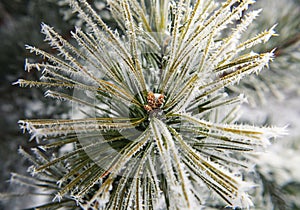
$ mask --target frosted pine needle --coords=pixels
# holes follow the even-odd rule
[[[230,90],[236,93],[247,93],[248,98],[251,105],[267,104],[267,96],[275,96],[278,100],[283,100],[287,97],[288,93],[293,92],[297,93],[299,88],[299,80],[297,75],[299,71],[298,63],[299,65],[300,35],[299,31],[300,25],[300,11],[299,2],[291,0],[283,1],[265,0],[263,1],[258,1],[251,9],[260,8],[264,8],[257,19],[244,34],[243,39],[245,40],[264,29],[276,23],[276,32],[279,36],[274,37],[268,42],[263,45],[259,45],[254,48],[258,52],[264,52],[273,49],[276,57],[275,61],[270,64],[270,69],[264,71],[257,76],[252,76],[248,79],[241,82],[239,85],[230,87]]]
[[[63,164],[63,173],[56,174],[57,187],[54,193],[61,200],[73,198],[82,209],[197,209],[204,204],[205,198],[197,190],[205,186],[213,191],[230,206],[246,208],[253,205],[246,191],[253,185],[243,180],[241,174],[251,163],[242,155],[264,150],[272,138],[285,133],[284,129],[248,126],[235,123],[239,112],[237,106],[245,100],[244,96],[230,97],[224,94],[224,88],[235,84],[248,75],[259,71],[269,64],[273,57],[273,52],[260,53],[245,53],[247,49],[267,41],[274,33],[273,27],[244,42],[239,42],[242,34],[256,17],[260,11],[253,11],[243,16],[242,20],[232,29],[233,24],[241,19],[241,15],[255,1],[251,0],[241,1],[237,4],[232,0],[219,4],[213,1],[197,1],[121,0],[109,1],[110,8],[120,30],[110,29],[85,0],[69,0],[71,7],[88,26],[88,33],[77,27],[71,34],[77,46],[66,40],[46,24],[42,24],[42,33],[46,35],[46,40],[58,52],[56,56],[32,46],[26,46],[29,51],[45,58],[43,63],[26,63],[26,70],[36,69],[42,71],[41,81],[28,81],[21,79],[15,83],[21,86],[47,87],[46,96],[71,102],[74,114],[82,113],[80,119],[21,120],[19,124],[35,138],[43,141],[37,151],[40,158],[57,148],[73,144],[72,150],[57,157],[36,162],[33,169],[34,173],[42,174]],[[227,37],[221,34],[227,29]]]

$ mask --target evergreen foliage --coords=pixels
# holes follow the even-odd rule
[[[261,46],[276,34],[272,25],[262,32],[250,34],[252,22],[259,16],[260,10],[247,10],[255,1],[247,0],[238,2],[231,0],[225,2],[181,0],[177,1],[141,0],[117,0],[107,1],[112,16],[118,25],[113,30],[86,0],[68,0],[73,12],[78,14],[80,21],[75,23],[83,28],[76,27],[71,33],[72,40],[62,36],[47,24],[42,24],[42,33],[46,36],[45,40],[57,54],[27,45],[26,49],[42,58],[41,62],[26,61],[26,71],[39,70],[42,75],[39,81],[19,79],[15,84],[25,87],[41,87],[47,89],[45,96],[70,102],[73,108],[71,119],[49,119],[19,120],[20,127],[31,135],[31,140],[36,140],[38,146],[29,151],[20,148],[19,152],[33,164],[30,170],[32,178],[13,173],[11,181],[35,187],[37,195],[44,195],[51,200],[35,208],[42,209],[196,209],[212,206],[227,205],[233,208],[248,208],[254,205],[247,192],[256,186],[248,178],[249,172],[257,171],[266,193],[272,194],[276,187],[260,173],[259,166],[253,169],[254,158],[267,148],[272,140],[278,136],[287,134],[285,128],[255,126],[238,123],[240,107],[247,99],[243,94],[231,94],[230,90],[236,93],[241,92],[234,88],[240,81],[252,74],[257,74],[272,61],[278,51],[268,47],[263,51]],[[217,200],[211,199],[210,191],[219,196]],[[284,206],[283,200],[278,198],[278,204]],[[255,81],[252,87],[258,87]]]

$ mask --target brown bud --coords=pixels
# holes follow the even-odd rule
[[[161,94],[158,98],[156,102],[156,105],[157,107],[161,107],[164,102],[164,95]]]
[[[148,112],[152,111],[152,107],[148,105],[144,105],[144,109]]]
[[[155,103],[156,101],[155,96],[153,92],[148,92],[147,99],[148,105],[151,107],[155,107]]]

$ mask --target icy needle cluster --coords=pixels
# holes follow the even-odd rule
[[[228,97],[224,92],[224,88],[236,84],[247,75],[260,72],[273,58],[273,52],[260,53],[248,52],[254,46],[268,41],[275,34],[273,26],[245,41],[240,41],[243,33],[260,12],[258,11],[245,12],[254,1],[250,0],[237,1],[229,0],[220,4],[212,0],[205,1],[180,0],[176,1],[166,0],[113,0],[108,2],[111,11],[118,25],[118,30],[111,30],[85,0],[69,0],[71,7],[87,25],[88,33],[78,28],[71,32],[73,39],[70,43],[49,26],[43,23],[42,29],[47,41],[59,53],[55,55],[31,46],[26,46],[29,51],[43,57],[44,63],[26,63],[26,70],[36,69],[42,71],[41,81],[28,81],[21,79],[15,83],[21,86],[39,86],[48,88],[46,96],[72,102],[77,119],[20,120],[20,125],[36,139],[41,141],[39,148],[33,149],[38,160],[33,162],[32,173],[41,178],[50,178],[58,184],[52,188],[57,199],[51,206],[67,204],[73,199],[80,208],[88,209],[198,209],[205,204],[206,196],[201,193],[203,188],[209,188],[230,206],[246,208],[253,205],[246,191],[253,185],[246,182],[241,175],[242,170],[246,172],[251,164],[243,155],[262,151],[269,144],[269,140],[284,133],[284,129],[257,127],[234,123],[239,115],[238,106],[245,100],[245,96]],[[71,146],[70,150],[48,158],[47,154],[67,145]]]
[[[255,51],[262,52],[268,51],[268,49],[275,49],[274,54],[276,58],[275,61],[270,64],[270,68],[268,71],[264,71],[257,76],[252,76],[248,79],[241,82],[239,85],[230,87],[231,90],[237,93],[245,93],[247,94],[250,105],[268,104],[267,96],[274,96],[280,100],[285,100],[291,92],[299,93],[299,86],[300,80],[298,79],[299,71],[299,64],[300,58],[299,54],[300,48],[300,6],[299,1],[290,0],[284,1],[265,0],[263,1],[259,1],[250,9],[257,8],[264,8],[260,16],[249,28],[243,38],[246,39],[253,35],[253,33],[257,33],[261,30],[263,30],[267,27],[276,23],[276,33],[280,35],[275,37],[263,45],[255,46]]]

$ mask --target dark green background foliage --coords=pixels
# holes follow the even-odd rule
[[[28,135],[22,135],[17,124],[18,119],[31,118],[45,118],[54,117],[62,113],[66,112],[66,107],[58,102],[43,97],[43,91],[38,89],[24,90],[11,84],[19,78],[38,78],[37,72],[33,71],[30,73],[24,72],[24,58],[36,59],[25,50],[25,44],[37,45],[44,49],[50,48],[43,41],[43,37],[40,33],[40,26],[41,22],[52,23],[50,24],[59,29],[61,33],[67,36],[70,26],[62,21],[62,17],[59,11],[58,5],[54,2],[50,2],[43,0],[1,0],[0,5],[0,96],[0,110],[1,114],[0,125],[0,184],[0,191],[6,191],[12,187],[15,191],[15,187],[9,186],[8,180],[10,176],[10,172],[18,172],[25,174],[29,164],[19,156],[17,151],[19,144],[29,149],[35,142],[28,143]],[[4,204],[0,203],[0,209],[9,209],[18,208],[16,203],[8,203],[6,207]]]

